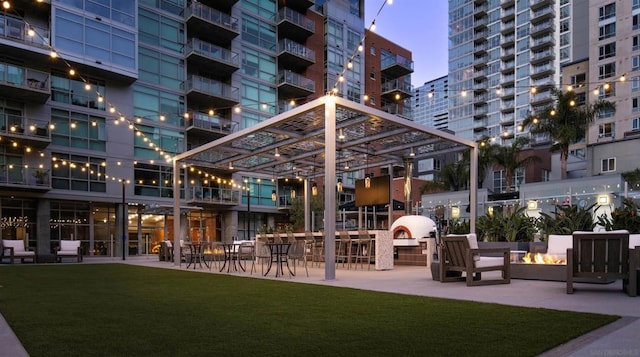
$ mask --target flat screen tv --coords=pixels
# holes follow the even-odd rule
[[[384,204],[389,204],[391,199],[390,190],[390,175],[383,175],[385,176],[373,177],[371,179],[371,188],[365,188],[365,179],[356,180],[355,185],[355,206],[357,207],[370,206]]]

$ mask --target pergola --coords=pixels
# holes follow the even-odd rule
[[[475,142],[457,137],[447,132],[424,126],[407,119],[332,95],[326,95],[252,126],[175,156],[173,163],[173,172],[179,172],[181,162],[240,172],[290,177],[294,167],[297,175],[308,180],[323,175],[326,188],[336,187],[337,164],[348,162],[351,171],[374,167],[402,164],[407,160],[425,158],[454,151],[470,150],[470,216],[471,232],[475,231],[477,176],[477,146]],[[325,280],[335,280],[335,239],[325,239]],[[324,194],[325,217],[336,217],[336,196],[333,190],[325,189]],[[335,219],[325,219],[324,225],[325,237],[335,237]],[[180,212],[180,195],[174,193],[174,217],[178,217]],[[173,192],[180,192],[180,175],[173,175]],[[174,232],[180,232],[180,219],[174,219]],[[179,244],[174,244],[174,256],[179,257]]]

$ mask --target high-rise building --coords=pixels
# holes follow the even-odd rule
[[[449,102],[448,93],[448,76],[444,76],[439,78],[426,82],[421,86],[414,89],[411,101],[411,105],[413,112],[413,120],[428,127],[434,127],[438,129],[446,129],[448,125],[448,106]]]
[[[590,78],[589,99],[602,99],[615,103],[616,110],[601,113],[590,127],[586,141],[587,175],[596,175],[617,174],[637,169],[639,165],[636,155],[640,148],[640,0],[629,1],[598,0],[589,2],[589,23],[595,24],[589,28],[589,55],[588,78]]]
[[[22,239],[46,256],[61,238],[81,240],[85,255],[147,254],[158,248],[160,240],[174,237],[212,240],[252,238],[261,226],[287,224],[286,207],[290,202],[283,193],[298,189],[294,184],[242,172],[212,164],[218,157],[197,157],[179,172],[184,188],[178,193],[172,191],[173,170],[169,161],[172,156],[260,122],[337,88],[338,94],[361,103],[365,71],[364,57],[356,52],[364,37],[364,0],[278,0],[172,0],[99,3],[87,0],[34,1],[12,0],[0,15],[0,188],[1,238]],[[184,232],[173,232],[171,205],[175,193],[183,199]],[[354,65],[345,70],[348,59]]]
[[[499,144],[509,144],[515,136],[528,134],[520,131],[519,126],[527,114],[550,104],[553,99],[550,88],[560,86],[560,68],[562,64],[586,57],[587,45],[584,34],[588,31],[587,8],[581,1],[532,0],[528,1],[471,1],[449,0],[449,100],[450,104],[449,127],[457,135],[470,139],[489,137],[497,138]]]

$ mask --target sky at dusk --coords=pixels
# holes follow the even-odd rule
[[[376,25],[375,32],[389,40],[396,43],[412,52],[412,57],[414,64],[414,72],[412,76],[412,84],[416,87],[421,86],[426,82],[447,75],[448,69],[448,0],[393,0],[391,5],[387,4],[381,9],[384,0],[365,0],[365,27],[369,27],[375,17]]]

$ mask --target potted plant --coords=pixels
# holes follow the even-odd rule
[[[48,171],[44,170],[36,170],[33,174],[33,175],[36,179],[36,184],[44,184],[48,174]]]

